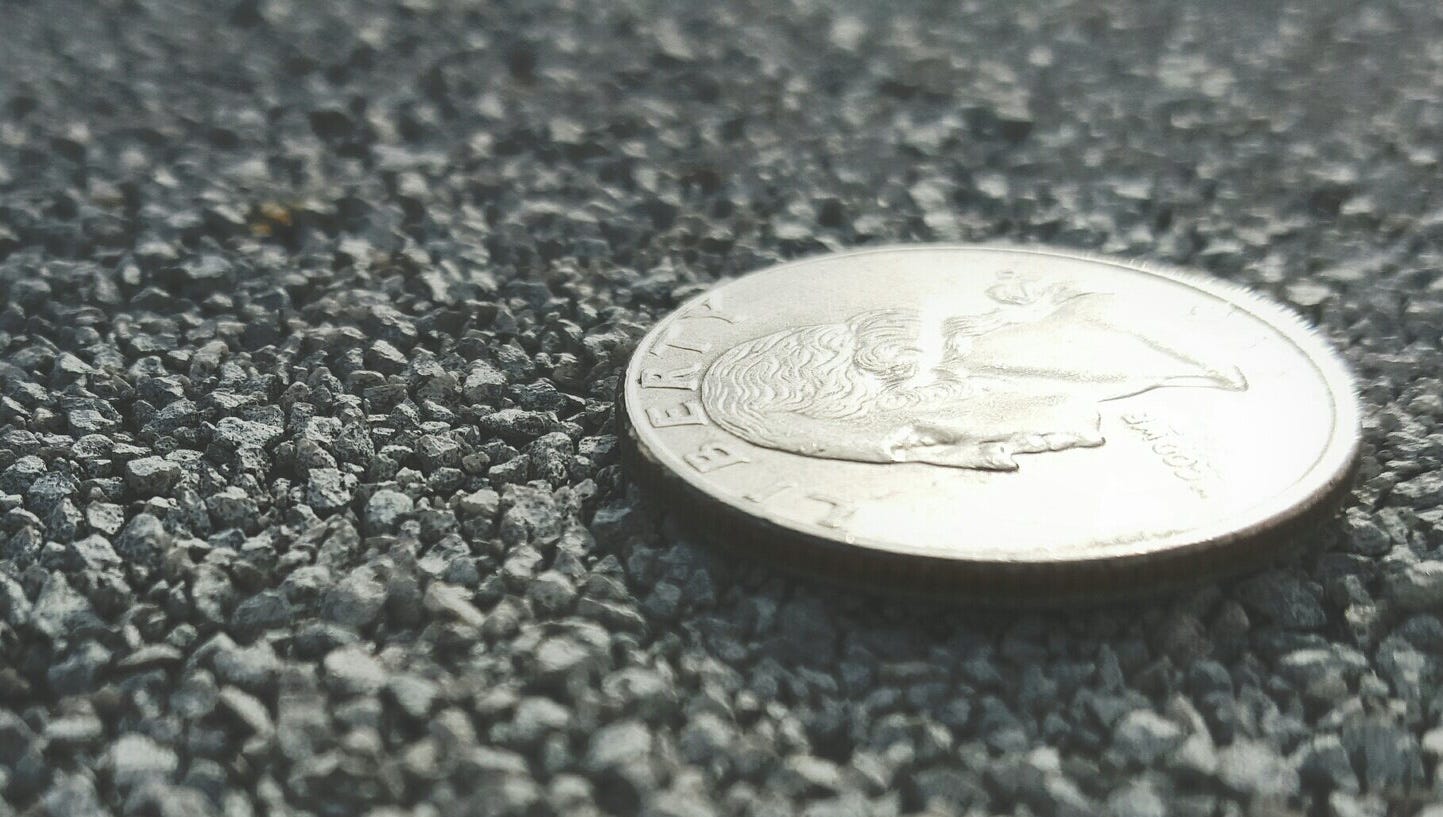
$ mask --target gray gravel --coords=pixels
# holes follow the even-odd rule
[[[0,638],[0,815],[719,815],[1439,815],[1443,791],[1443,482],[1443,361],[1442,6],[1423,0],[1357,6],[1302,2],[966,4],[572,2],[11,0],[0,9]],[[616,375],[640,334],[682,298],[729,275],[807,253],[883,241],[999,239],[1050,243],[1194,266],[1293,303],[1346,351],[1369,409],[1361,475],[1346,512],[1298,562],[1141,608],[1017,616],[853,597],[714,556],[675,518],[645,503],[619,472],[610,424]]]

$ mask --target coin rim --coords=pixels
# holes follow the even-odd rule
[[[812,256],[766,267],[719,283],[689,299],[657,323],[637,344],[618,392],[618,419],[639,468],[659,470],[658,476],[682,482],[697,501],[715,504],[745,523],[763,525],[770,539],[806,538],[812,545],[848,553],[859,551],[906,559],[984,566],[1072,566],[1122,560],[1155,561],[1178,551],[1194,554],[1257,541],[1305,517],[1346,490],[1361,448],[1361,411],[1354,382],[1340,356],[1304,318],[1287,307],[1239,285],[1168,266],[1126,260],[1092,253],[1009,244],[967,244],[936,243],[881,246]],[[1231,516],[1243,516],[1247,524],[1219,524],[1125,543],[1089,545],[1086,552],[1049,553],[1046,549],[998,554],[970,552],[953,555],[934,549],[924,549],[855,537],[844,540],[802,527],[805,523],[770,511],[736,504],[731,497],[709,490],[705,476],[689,474],[679,454],[645,440],[646,431],[627,407],[639,403],[640,354],[691,306],[746,278],[787,273],[808,265],[881,254],[941,251],[1011,253],[1101,264],[1168,280],[1194,289],[1242,309],[1286,338],[1313,366],[1326,385],[1333,405],[1333,425],[1328,443],[1302,476],[1282,491]]]
[[[818,580],[849,592],[984,608],[1011,610],[1051,610],[1064,607],[1107,605],[1161,598],[1204,582],[1249,572],[1318,543],[1315,533],[1334,516],[1338,504],[1348,491],[1357,463],[1321,501],[1255,536],[1216,542],[1217,547],[1175,549],[1147,555],[1074,562],[981,562],[934,556],[914,556],[860,547],[775,525],[762,517],[746,516],[681,480],[666,477],[664,466],[645,457],[625,420],[618,419],[623,466],[644,491],[643,503],[656,500],[669,512],[680,512],[685,525],[705,541],[756,568],[766,565],[809,580]]]

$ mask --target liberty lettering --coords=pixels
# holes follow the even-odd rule
[[[658,428],[691,425],[703,425],[707,423],[707,417],[700,403],[694,399],[667,408],[653,407],[647,409],[647,415],[653,427]]]
[[[704,473],[709,473],[728,466],[749,462],[748,458],[733,449],[726,443],[713,443],[705,443],[693,452],[683,456],[684,460],[699,472]]]

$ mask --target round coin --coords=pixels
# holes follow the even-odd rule
[[[814,257],[741,276],[692,299],[657,325],[637,346],[620,391],[622,437],[633,472],[719,542],[797,570],[882,590],[912,591],[970,602],[1033,606],[1147,594],[1259,565],[1300,539],[1346,492],[1359,447],[1359,408],[1350,376],[1334,352],[1293,313],[1240,287],[1203,276],[1062,251],[994,246],[913,245]]]

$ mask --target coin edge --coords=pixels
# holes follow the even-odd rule
[[[1361,450],[1361,408],[1352,374],[1328,341],[1302,316],[1285,305],[1232,282],[1165,265],[1058,248],[1009,244],[967,244],[933,243],[869,247],[815,255],[766,267],[718,283],[684,302],[656,323],[638,343],[617,390],[618,433],[634,452],[634,471],[655,471],[663,490],[673,481],[687,488],[688,502],[709,515],[714,507],[741,524],[767,529],[766,539],[807,539],[830,550],[863,551],[880,557],[940,564],[966,564],[996,571],[1028,568],[1078,570],[1086,564],[1141,560],[1155,565],[1174,558],[1179,551],[1196,552],[1231,549],[1234,543],[1258,544],[1302,517],[1313,516],[1320,507],[1334,505],[1350,487]],[[898,252],[1006,252],[1097,263],[1174,281],[1243,309],[1287,339],[1312,365],[1327,388],[1333,407],[1333,431],[1328,443],[1300,478],[1270,501],[1275,503],[1302,484],[1301,496],[1243,526],[1219,526],[1218,530],[1193,532],[1182,541],[1158,539],[1048,558],[987,557],[976,553],[953,556],[864,541],[842,541],[802,529],[784,519],[744,509],[723,496],[716,496],[661,456],[648,444],[627,408],[628,396],[636,385],[640,355],[681,313],[723,288],[750,275],[776,274],[805,264]]]

